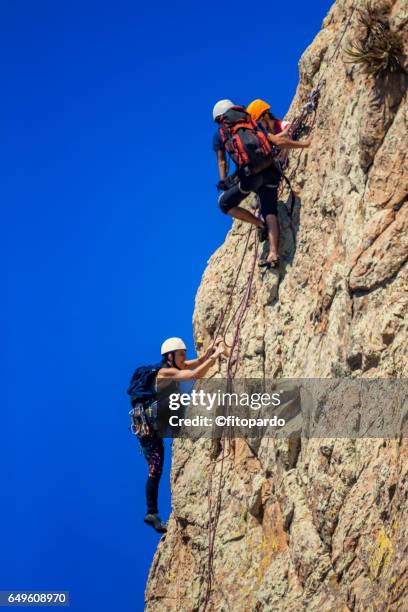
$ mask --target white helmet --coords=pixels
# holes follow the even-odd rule
[[[225,100],[221,100],[216,103],[213,109],[213,117],[214,121],[220,116],[222,115],[236,105],[230,100],[226,99]]]
[[[174,337],[168,339],[164,341],[161,347],[161,355],[178,350],[187,350],[187,348],[185,344],[181,338]]]

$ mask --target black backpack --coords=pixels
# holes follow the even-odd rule
[[[131,417],[131,424],[130,429],[136,436],[151,435],[151,430],[156,428],[157,412],[155,382],[158,371],[163,367],[162,363],[154,365],[138,367],[133,374],[127,392],[130,397],[132,408],[129,413]]]

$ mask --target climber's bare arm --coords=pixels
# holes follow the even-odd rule
[[[225,152],[220,150],[221,151],[217,151],[217,159],[219,174],[220,180],[223,181],[227,176],[227,163],[226,156]]]
[[[282,149],[293,149],[306,148],[310,147],[311,143],[311,138],[304,141],[294,141],[288,134],[289,127],[287,129],[280,133],[275,135],[268,133],[268,139],[276,146]]]

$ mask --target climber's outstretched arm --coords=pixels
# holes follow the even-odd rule
[[[310,147],[311,143],[311,138],[304,141],[296,141],[288,136],[288,132],[289,128],[280,133],[275,135],[268,132],[268,139],[276,146],[282,149],[293,149],[306,148]]]
[[[199,379],[203,377],[214,364],[220,355],[224,352],[225,348],[223,343],[220,343],[215,349],[211,356],[204,361],[197,367],[193,369],[187,369],[179,370],[176,368],[164,368],[159,371],[157,378],[160,379],[169,379],[183,381]]]

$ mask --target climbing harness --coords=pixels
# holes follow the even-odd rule
[[[153,402],[148,404],[144,403],[136,403],[129,412],[131,420],[131,424],[129,427],[129,431],[134,435],[139,438],[150,435],[155,431],[158,430],[158,401]]]

